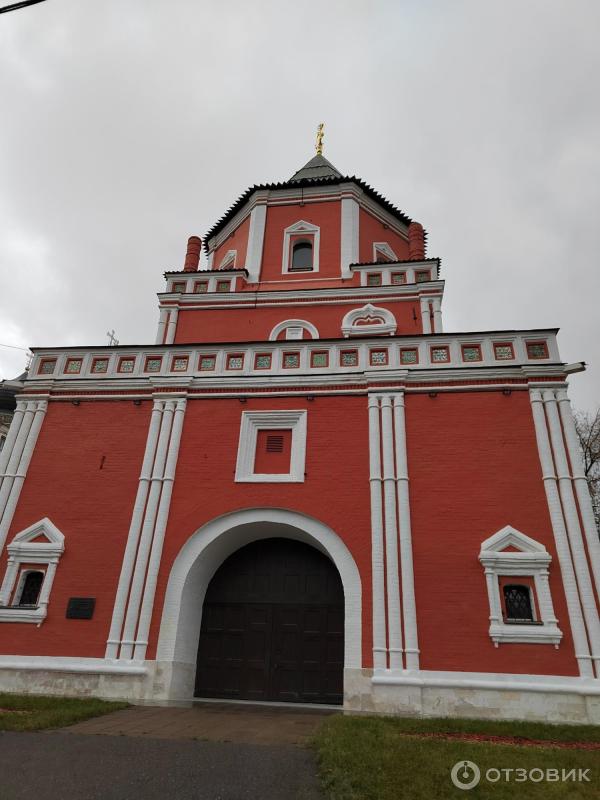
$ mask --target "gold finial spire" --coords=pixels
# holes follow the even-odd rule
[[[318,126],[317,131],[315,148],[318,155],[322,155],[323,151],[324,129],[324,123],[320,123]]]

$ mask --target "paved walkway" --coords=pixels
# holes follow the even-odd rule
[[[64,731],[30,733],[0,732],[0,800],[139,800],[322,800],[317,781],[315,758],[309,749],[292,745],[236,744],[208,741],[173,740],[144,737],[104,735],[100,736],[82,735]]]
[[[96,734],[114,736],[146,737],[156,739],[190,739],[263,745],[303,745],[314,734],[327,715],[339,712],[317,708],[312,709],[289,706],[282,707],[245,704],[213,703],[199,703],[190,708],[137,706],[75,724],[64,731],[73,734]]]

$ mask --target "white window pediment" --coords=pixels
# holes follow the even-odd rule
[[[320,271],[319,270],[320,227],[304,220],[300,220],[295,223],[287,227],[284,231],[283,244],[282,273],[286,274],[292,272],[291,265],[291,260],[292,242],[305,234],[307,239],[312,245],[312,269],[307,271],[312,273]]]
[[[342,335],[347,338],[353,336],[369,336],[381,334],[394,335],[397,328],[396,320],[393,314],[387,309],[376,307],[369,303],[360,308],[352,310],[345,315],[342,321]]]
[[[220,270],[234,269],[235,267],[237,255],[237,250],[233,249],[227,251],[222,260],[218,268]]]
[[[506,526],[484,541],[481,546],[478,561],[484,566],[490,610],[490,623],[489,634],[496,647],[503,642],[536,643],[550,643],[558,647],[563,634],[558,627],[553,607],[548,578],[548,571],[552,558],[543,545],[525,534],[510,526]],[[515,624],[504,619],[502,601],[500,591],[500,578],[516,577],[520,577],[534,580],[539,620],[534,623]]]
[[[378,262],[378,256],[383,255],[386,260],[390,262],[395,262],[399,260],[395,252],[387,242],[373,242],[373,262]]]
[[[15,535],[8,547],[8,563],[0,591],[0,622],[24,622],[41,624],[46,616],[49,597],[59,559],[64,551],[64,535],[47,517]],[[31,569],[39,564],[44,575],[39,594],[36,607],[22,607],[10,605],[12,599],[13,604],[23,585],[26,572],[36,571]],[[27,565],[27,570],[23,570],[23,565]]]

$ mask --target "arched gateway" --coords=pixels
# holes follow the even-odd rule
[[[307,544],[289,539],[278,538],[259,540],[243,547],[228,558],[213,577],[205,597],[198,654],[195,696],[201,697],[322,703],[341,703],[343,694],[343,641],[344,597],[342,584],[336,568],[326,556]]]
[[[283,509],[256,508],[234,512],[212,520],[193,534],[179,553],[170,572],[160,628],[157,659],[161,664],[169,698],[184,700],[196,695],[305,702],[340,703],[345,673],[361,668],[361,583],[357,565],[342,539],[330,528],[312,517]]]

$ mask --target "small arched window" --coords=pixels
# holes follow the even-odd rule
[[[503,588],[506,616],[506,621],[511,622],[530,623],[534,621],[533,609],[530,590],[528,586],[515,584],[505,584]]]
[[[44,572],[40,571],[28,571],[25,576],[17,603],[18,606],[37,606],[40,593],[44,577]]]
[[[312,242],[306,240],[302,240],[295,243],[292,248],[291,270],[312,270],[313,266],[313,247]]]

